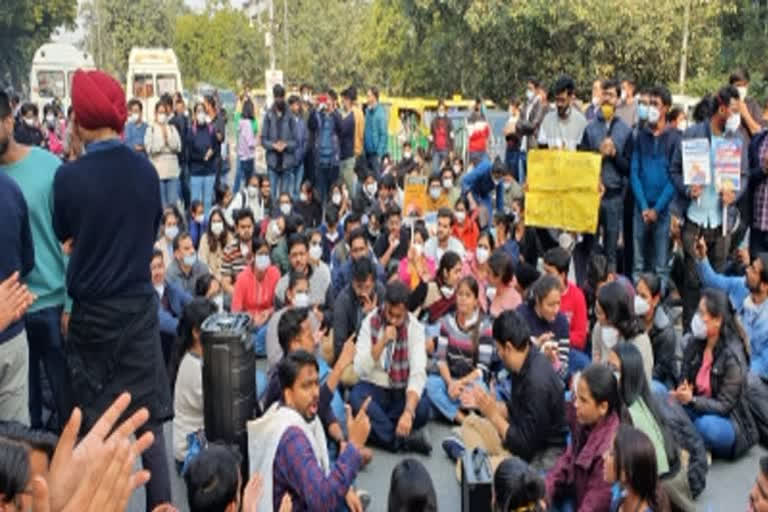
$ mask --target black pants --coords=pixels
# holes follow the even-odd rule
[[[142,464],[143,468],[151,473],[151,478],[145,486],[146,498],[146,511],[149,512],[159,505],[165,503],[171,503],[171,488],[169,467],[162,424],[157,425],[146,425],[137,431],[136,436],[138,438],[146,432],[152,432],[154,436],[154,442],[150,448],[142,454]]]

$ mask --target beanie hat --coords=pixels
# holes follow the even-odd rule
[[[111,128],[119,133],[123,131],[127,116],[127,111],[125,94],[121,86],[113,77],[99,70],[87,71],[80,69],[75,72],[72,82],[72,104],[77,123],[85,129],[93,130],[103,128]]]

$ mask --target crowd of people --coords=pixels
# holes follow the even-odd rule
[[[0,504],[11,509],[49,502],[52,509],[121,509],[135,487],[145,485],[147,511],[173,508],[163,424],[172,420],[172,455],[186,483],[190,510],[366,510],[372,497],[354,483],[379,450],[430,456],[434,446],[424,427],[432,420],[456,427],[440,446],[453,462],[480,448],[494,469],[492,510],[695,511],[711,457],[734,460],[768,437],[768,224],[768,140],[761,111],[748,94],[749,74],[736,70],[724,87],[702,100],[689,122],[664,86],[637,87],[632,78],[595,80],[587,109],[578,101],[573,79],[528,80],[524,100],[510,97],[504,156],[491,159],[484,103],[478,100],[469,112],[467,164],[455,151],[455,131],[441,100],[426,149],[404,144],[397,162],[387,152],[387,111],[371,86],[361,106],[356,87],[316,94],[305,84],[294,96],[275,85],[273,103],[257,123],[255,102],[245,94],[235,117],[235,181],[228,184],[227,118],[214,96],[188,108],[181,95],[161,97],[150,120],[139,100],[127,100],[118,82],[100,71],[77,71],[72,81],[72,106],[65,120],[56,105],[47,106],[42,129],[35,109],[0,91],[0,206],[3,210],[0,264]],[[259,417],[248,423],[249,453],[205,439],[203,321],[217,311],[248,314],[251,346],[266,368],[253,384],[259,399]],[[598,232],[574,233],[526,224],[527,156],[531,150],[589,151],[602,156]],[[740,141],[741,187],[720,187],[711,168],[707,185],[687,185],[683,177],[683,140],[718,137]],[[437,510],[436,491],[423,464],[407,457],[393,470],[388,510]],[[764,458],[748,503],[752,510],[768,510],[768,460]],[[405,183],[411,177],[426,177],[426,206],[416,209],[405,200]],[[106,477],[76,486],[66,471],[76,462],[90,474],[123,475],[118,489]],[[253,164],[258,144],[266,151],[265,173]],[[131,473],[134,458],[141,457],[145,472]]]

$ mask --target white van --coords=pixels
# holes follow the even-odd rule
[[[172,49],[150,48],[141,48],[135,47],[130,50],[127,76],[126,95],[129,100],[134,98],[143,102],[144,121],[151,120],[155,105],[161,96],[167,93],[172,95],[183,90],[180,72],[176,55]]]
[[[71,103],[71,85],[74,72],[78,69],[95,69],[93,58],[86,52],[80,51],[70,44],[58,43],[48,43],[41,46],[34,54],[30,75],[30,101],[37,104],[41,114],[44,106],[50,103],[55,99],[60,102],[65,112]]]

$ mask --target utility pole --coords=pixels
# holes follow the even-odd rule
[[[276,61],[274,43],[274,0],[268,0],[269,25],[269,29],[266,35],[266,44],[269,48],[270,56],[270,70],[275,70]]]
[[[288,51],[288,7],[287,0],[284,0],[284,21],[283,25],[284,37],[284,55],[287,55]]]
[[[680,93],[684,95],[685,89],[685,85],[687,65],[687,57],[689,33],[690,20],[691,0],[685,0],[683,26],[683,36],[681,48],[681,52],[679,76],[679,81]]]

